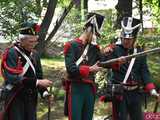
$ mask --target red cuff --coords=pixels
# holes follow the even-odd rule
[[[81,76],[86,77],[88,77],[89,73],[89,66],[85,65],[81,65],[79,70],[81,75]]]
[[[100,50],[100,46],[98,45],[96,45],[96,48]]]
[[[119,70],[120,69],[120,65],[119,62],[114,62],[116,63],[111,64],[111,68],[114,70]]]
[[[102,102],[104,102],[106,98],[106,96],[102,96],[98,99]]]
[[[155,89],[155,85],[152,83],[148,83],[145,87],[145,91],[148,92],[153,89]]]

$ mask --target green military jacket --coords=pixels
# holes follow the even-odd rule
[[[85,57],[85,58],[81,63],[81,64],[77,66],[76,63],[77,60],[79,59],[83,52],[86,46],[87,45],[82,44],[82,40],[81,40],[78,38],[72,41],[67,42],[64,47],[65,64],[68,75],[70,80],[76,81],[77,80],[84,80],[82,79],[89,80],[93,80],[94,82],[94,73],[92,73],[89,71],[89,67],[95,64],[100,58],[100,50],[98,46],[99,45],[94,45],[90,44],[87,54]]]

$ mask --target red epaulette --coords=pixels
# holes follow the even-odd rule
[[[149,83],[147,84],[146,84],[145,88],[145,92],[149,92],[150,90],[155,89],[155,87],[154,83]]]
[[[77,38],[73,41],[75,41],[80,44],[82,44],[82,40],[78,38]]]
[[[20,60],[19,57],[17,61],[17,66],[14,68],[12,68],[8,66],[6,61],[8,56],[9,50],[9,48],[7,48],[3,54],[2,56],[1,69],[3,73],[3,69],[5,69],[9,71],[11,73],[16,74],[20,74],[23,72],[23,68]]]

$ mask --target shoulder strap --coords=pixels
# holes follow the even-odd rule
[[[36,73],[35,69],[31,61],[25,53],[21,51],[18,47],[15,46],[14,48],[25,58],[27,62],[26,63],[23,68],[23,73],[20,75],[22,76],[26,73],[29,67],[30,65],[33,71],[35,75]]]
[[[128,78],[132,69],[136,58],[132,58],[127,71],[125,77],[123,81],[123,84],[126,84]],[[137,53],[137,48],[134,48],[134,54]]]
[[[82,55],[80,57],[76,62],[77,67],[84,59],[87,54],[89,48],[89,44],[88,43],[84,50]]]

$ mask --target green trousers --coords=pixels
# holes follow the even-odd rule
[[[69,120],[92,120],[93,116],[94,108],[95,99],[95,95],[93,91],[93,86],[91,84],[81,83],[71,83],[69,94],[69,106],[68,104],[69,110]]]

